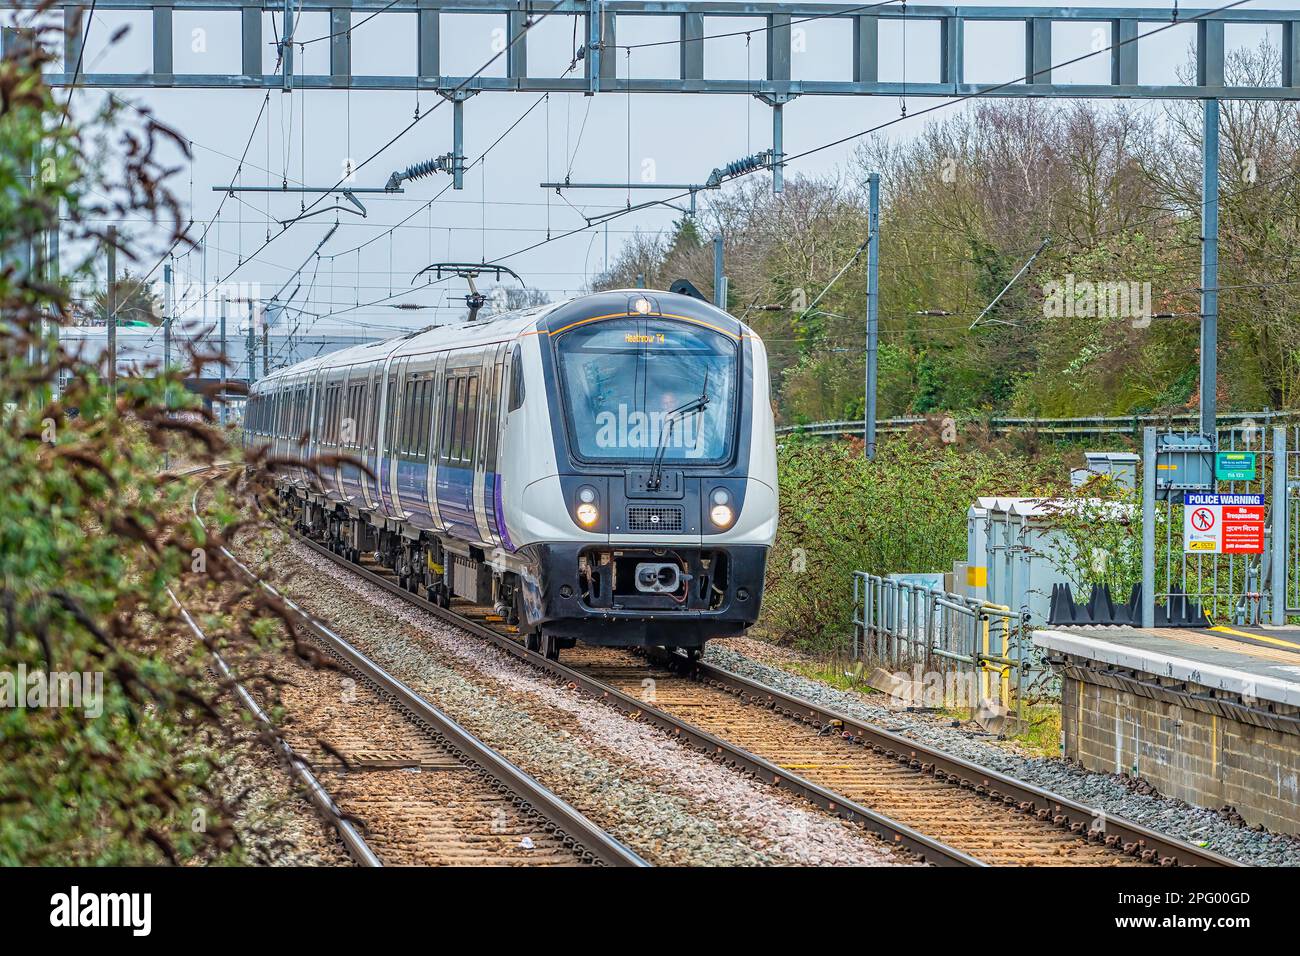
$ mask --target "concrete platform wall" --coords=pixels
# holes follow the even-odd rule
[[[1162,794],[1215,810],[1226,805],[1234,806],[1246,821],[1280,832],[1300,833],[1300,726],[1293,716],[1254,710],[1250,701],[1227,701],[1185,685],[1167,689],[1142,679],[1150,675],[1117,676],[1112,672],[1094,672],[1077,664],[1062,673],[1062,714],[1065,753],[1093,771],[1134,773],[1150,781]]]

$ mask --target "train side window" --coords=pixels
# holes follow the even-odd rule
[[[423,381],[415,381],[411,389],[413,401],[411,420],[412,432],[410,438],[409,449],[412,456],[418,458],[420,453],[422,419],[424,414],[423,405],[424,385]]]
[[[389,376],[386,388],[386,400],[384,413],[386,422],[390,424],[394,421],[394,417],[396,410],[396,376]],[[387,450],[391,453],[394,449],[394,435],[391,427],[386,429],[385,439]]]
[[[525,392],[523,373],[522,352],[519,345],[515,345],[512,356],[511,365],[511,383],[508,407],[508,411],[518,410],[524,402]]]
[[[419,382],[407,382],[406,395],[403,399],[402,415],[405,420],[404,435],[407,439],[402,442],[402,449],[408,455],[415,451],[415,432],[420,419],[420,407],[416,402],[416,388],[419,388]]]
[[[407,453],[413,458],[419,458],[420,452],[420,396],[425,385],[418,381],[413,381],[409,390],[411,394],[411,433],[407,438]]]
[[[456,380],[455,402],[452,415],[452,441],[449,456],[450,460],[459,460],[461,456],[461,450],[464,440],[464,412],[466,395],[465,378],[459,375]]]
[[[403,386],[401,393],[401,403],[402,401],[399,437],[397,448],[398,453],[404,455],[408,448],[411,429],[410,421],[411,401],[411,384],[408,380]]]
[[[411,456],[418,458],[419,454],[421,421],[423,414],[422,402],[423,394],[423,381],[415,381],[411,383],[410,392],[412,400],[411,415],[411,432],[408,443],[408,450]]]
[[[346,445],[351,446],[355,445],[357,421],[356,416],[356,385],[352,384],[348,386],[344,422],[345,427],[342,428],[342,437]]]
[[[447,376],[444,380],[444,394],[441,411],[441,427],[439,451],[439,457],[443,460],[449,460],[452,435],[452,421],[451,417],[453,413],[456,382],[455,377]]]
[[[363,425],[362,425],[359,445],[364,449],[369,449],[373,447],[374,422],[373,407],[375,403],[371,395],[371,385],[372,379],[368,378],[362,385],[361,397]]]
[[[337,412],[335,429],[336,439],[336,444],[342,445],[346,444],[347,435],[343,427],[345,419],[349,416],[349,406],[350,390],[340,387],[336,398],[337,406]]]
[[[357,386],[350,383],[345,393],[344,403],[345,407],[343,421],[348,424],[345,430],[341,424],[341,435],[344,444],[350,447],[355,446],[356,442],[358,424],[356,406],[356,396]]]
[[[477,375],[470,375],[467,380],[467,397],[465,403],[465,421],[463,435],[461,460],[468,462],[473,460],[477,439],[478,387],[479,379]]]
[[[458,375],[454,380],[455,384],[454,399],[450,414],[451,432],[451,441],[448,453],[449,460],[458,461],[460,457],[460,447],[463,440],[463,412],[465,395],[464,378]]]
[[[371,389],[369,382],[365,391],[370,403],[366,413],[367,420],[363,445],[368,450],[374,451],[376,445],[378,409],[378,388]]]
[[[417,444],[418,457],[423,460],[427,460],[429,455],[430,434],[433,392],[433,385],[432,380],[423,380],[420,386],[421,403],[420,432]]]
[[[418,404],[419,385],[418,381],[409,381],[405,388],[405,406],[404,410],[405,424],[404,433],[405,437],[403,449],[408,456],[413,456],[416,448],[419,416],[420,412]]]
[[[326,427],[329,437],[329,444],[338,445],[340,409],[341,386],[335,385],[330,390],[330,400],[328,406],[328,415]]]
[[[362,390],[364,386],[360,384],[352,385],[353,397],[350,410],[351,426],[350,445],[354,447],[360,447],[362,420],[361,414],[363,394]]]
[[[336,388],[336,411],[334,425],[335,444],[340,445],[345,444],[345,435],[342,428],[343,420],[347,415],[348,396],[350,392],[341,385]]]

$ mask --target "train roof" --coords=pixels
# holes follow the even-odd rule
[[[454,347],[472,347],[512,340],[526,333],[560,334],[580,322],[638,314],[634,303],[642,297],[651,303],[650,316],[682,320],[709,327],[737,339],[749,333],[747,327],[723,310],[694,297],[658,290],[632,288],[597,292],[542,306],[490,316],[480,320],[437,326],[331,352],[271,373],[254,385],[292,380],[324,368],[338,368],[385,359],[391,355],[417,355]]]

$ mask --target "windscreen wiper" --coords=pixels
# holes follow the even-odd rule
[[[663,458],[667,447],[666,440],[671,434],[671,430],[677,419],[686,415],[702,412],[711,401],[707,391],[708,374],[706,370],[702,391],[700,395],[666,414],[660,431],[658,447],[646,483],[646,490],[659,491],[662,485],[663,469]]]

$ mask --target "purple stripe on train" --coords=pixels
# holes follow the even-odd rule
[[[511,541],[505,523],[501,474],[494,473],[491,477],[493,481],[493,496],[496,526],[499,537],[505,549],[512,552],[516,550]]]

